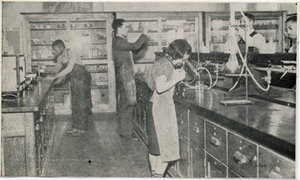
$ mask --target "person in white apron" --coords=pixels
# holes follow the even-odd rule
[[[191,47],[187,41],[182,39],[179,39],[172,42],[167,49],[167,55],[166,55],[154,63],[150,73],[150,82],[148,81],[149,87],[154,91],[150,101],[153,103],[152,107],[154,130],[150,135],[151,140],[154,135],[157,142],[152,141],[149,145],[149,159],[153,178],[154,177],[163,177],[165,171],[169,163],[180,159],[179,150],[179,146],[178,129],[177,120],[173,98],[174,89],[176,84],[184,79],[187,73],[182,69],[174,69],[174,65],[182,64],[184,59],[188,59],[192,51]],[[151,147],[156,145],[156,148]]]

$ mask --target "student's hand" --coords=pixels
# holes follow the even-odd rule
[[[56,79],[56,77],[52,75],[49,75],[45,77],[45,80],[50,80],[48,81]]]
[[[143,33],[144,34],[146,35],[148,33],[149,29],[149,27],[148,26],[144,26]]]
[[[172,79],[173,79],[179,82],[180,81],[184,80],[186,76],[186,74],[185,70],[181,69],[177,69],[173,71],[173,74]]]

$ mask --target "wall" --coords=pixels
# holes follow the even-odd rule
[[[164,11],[168,12],[173,11],[183,11],[187,12],[192,11],[230,11],[230,3],[202,3],[188,2],[182,3],[178,2],[174,3],[158,2],[149,3],[135,2],[94,2],[93,7],[93,12],[119,12],[123,11],[127,12],[131,11],[140,12],[151,12]],[[19,12],[43,12],[43,4],[40,2],[2,2],[3,17],[3,27],[21,27],[21,23],[22,17]],[[268,11],[287,10],[289,14],[297,12],[297,8],[295,3],[234,3],[235,7],[236,6],[240,8],[237,10],[250,11]]]
[[[42,3],[37,2],[31,3],[33,2],[25,2],[27,3],[21,2],[3,2],[2,5],[2,20],[3,20],[2,24],[4,28],[7,27],[21,27],[22,18],[23,18],[20,12],[42,12],[43,10],[43,8]]]

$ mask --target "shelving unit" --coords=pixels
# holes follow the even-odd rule
[[[155,59],[155,52],[162,52],[162,48],[168,46],[173,40],[178,39],[185,39],[191,44],[193,52],[198,52],[200,39],[202,39],[202,30],[199,25],[202,21],[202,13],[200,12],[181,13],[177,12],[168,13],[164,12],[152,13],[129,12],[131,13],[122,12],[117,14],[117,18],[121,18],[125,19],[125,24],[129,27],[128,36],[128,42],[135,42],[143,31],[144,28],[150,28],[147,35],[151,40],[147,43],[148,47],[146,51],[144,56],[135,58],[137,64],[153,63]]]
[[[284,49],[285,40],[283,35],[284,27],[284,20],[286,16],[286,11],[263,11],[257,12],[248,12],[255,16],[254,29],[264,37],[268,43],[271,39],[275,45],[270,50],[274,52],[284,52],[283,47]],[[206,32],[205,41],[207,47],[207,44],[210,48],[210,52],[231,52],[228,48],[229,38],[228,40],[229,34],[229,24],[230,12],[206,12],[205,15]],[[239,25],[239,20],[241,16],[240,12],[235,12],[235,25]]]
[[[116,107],[115,102],[115,86],[114,65],[112,59],[112,52],[111,48],[112,34],[111,25],[113,18],[112,13],[63,13],[59,14],[49,13],[21,13],[24,17],[24,30],[23,35],[25,40],[23,45],[25,51],[28,56],[27,67],[28,72],[37,72],[38,65],[44,65],[51,69],[55,64],[52,53],[52,44],[55,40],[60,39],[64,41],[66,45],[66,47],[79,54],[83,63],[92,76],[92,88],[91,88],[93,107],[93,112],[115,112]],[[68,87],[55,88],[56,113],[70,113],[70,96]]]

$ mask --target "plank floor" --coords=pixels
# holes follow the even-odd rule
[[[47,159],[45,175],[49,177],[131,177],[151,177],[148,158],[148,149],[141,140],[137,141],[133,141],[123,142],[117,133],[117,123],[115,114],[94,114],[92,119],[90,131],[85,136],[74,137],[66,132],[71,126],[71,115],[61,115],[57,116],[54,128],[53,140],[54,140],[53,146],[48,158]]]

